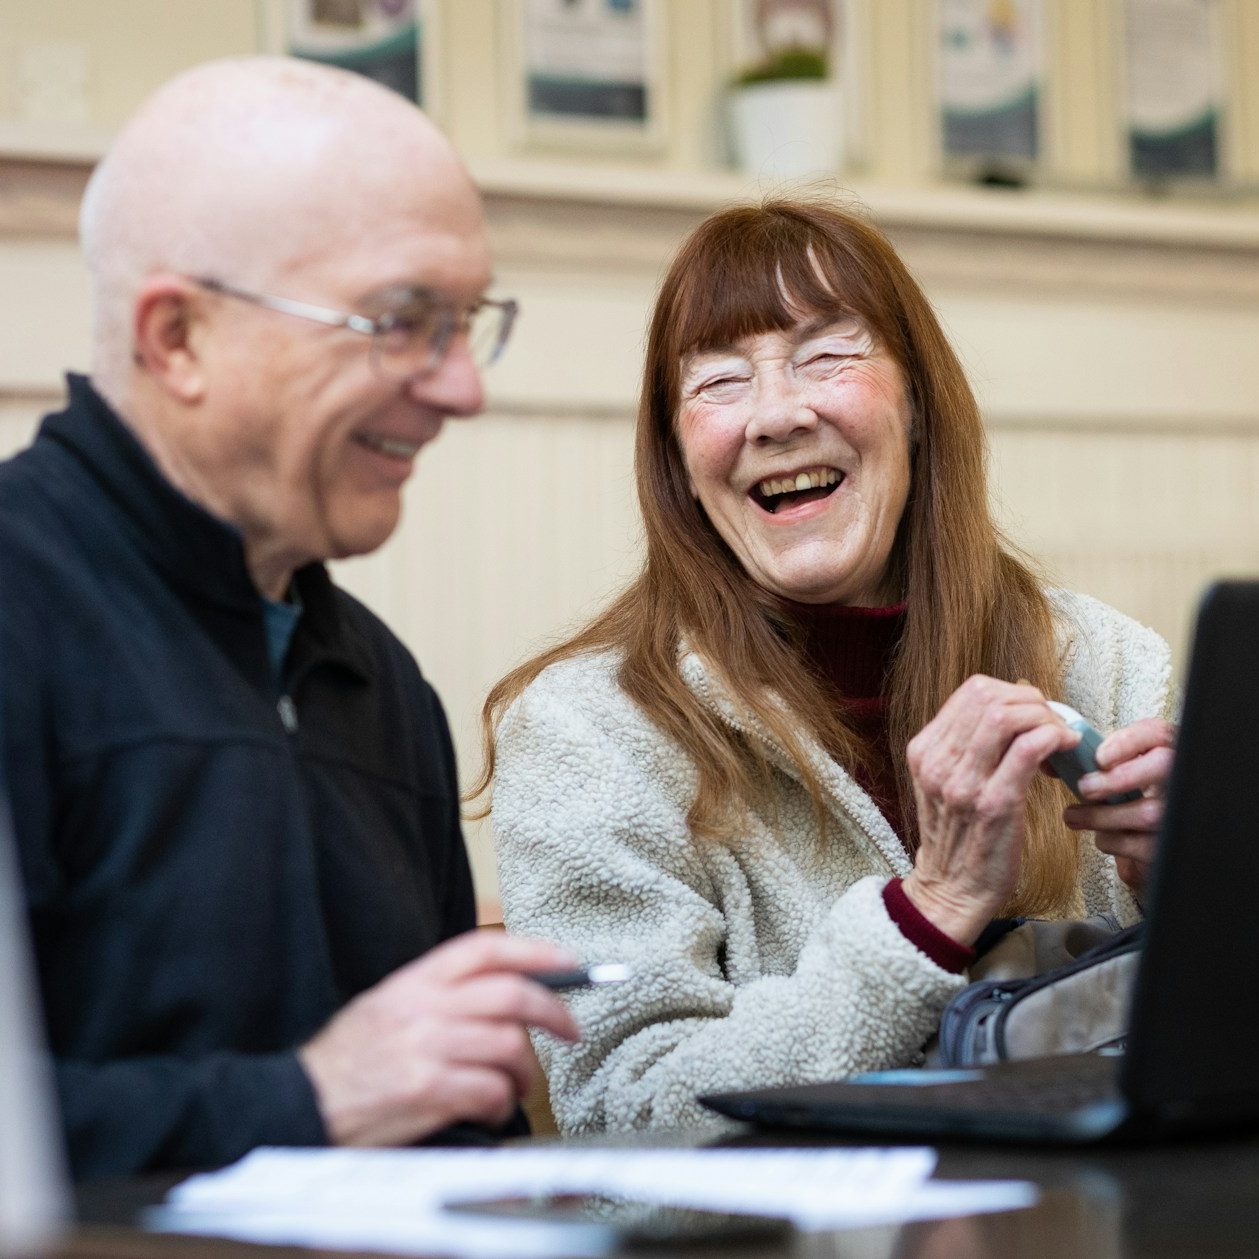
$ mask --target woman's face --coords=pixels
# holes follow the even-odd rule
[[[903,372],[862,323],[853,317],[803,316],[791,329],[755,334],[729,347],[696,351],[682,360],[677,432],[693,495],[751,578],[768,591],[799,602],[878,606],[897,600],[901,592],[887,588],[889,558],[910,487],[909,408]]]

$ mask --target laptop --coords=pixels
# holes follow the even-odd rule
[[[53,1239],[70,1216],[70,1195],[60,1128],[56,1116],[51,1071],[40,1033],[33,974],[26,935],[26,913],[20,887],[7,797],[0,782],[0,1255],[32,1254]]]
[[[724,1115],[768,1126],[868,1135],[1080,1144],[1259,1126],[1259,1070],[1255,1063],[1259,1032],[1259,913],[1259,580],[1216,583],[1205,592],[1197,617],[1182,722],[1147,906],[1146,940],[1134,985],[1126,1050],[1118,1054],[1081,1054],[1017,1061],[976,1068],[879,1072],[835,1082],[705,1095],[698,1100]]]

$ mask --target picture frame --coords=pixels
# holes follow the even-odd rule
[[[658,153],[666,147],[668,110],[662,0],[499,0],[498,16],[503,50],[504,96],[509,113],[508,140],[512,147],[581,152]]]
[[[432,0],[262,0],[262,47],[269,52],[291,55],[356,71],[397,91],[439,120],[442,112],[439,49],[439,6]]]
[[[1116,75],[1119,84],[1117,124],[1123,172],[1130,183],[1144,186],[1189,185],[1205,189],[1226,185],[1230,175],[1228,92],[1229,68],[1226,51],[1226,7],[1220,0],[1121,0]]]
[[[1050,88],[1049,57],[1049,14],[1047,0],[935,0],[934,38],[937,133],[942,172],[994,182],[1021,182],[1046,167],[1047,95]]]

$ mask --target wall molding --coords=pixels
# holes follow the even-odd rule
[[[809,188],[867,208],[926,284],[985,291],[1004,286],[1045,294],[1093,292],[1111,297],[1209,299],[1215,303],[1253,304],[1259,297],[1259,209],[1249,202],[1155,204],[1127,198],[965,188],[880,189],[830,183]],[[659,275],[679,240],[709,212],[731,202],[755,200],[772,191],[723,172],[705,174],[517,163],[473,163],[473,172],[484,191],[491,233],[499,261],[509,265]],[[85,163],[0,158],[0,237],[74,238],[79,201],[91,167]]]
[[[931,214],[949,209],[953,199],[924,191],[920,210],[910,214],[901,201],[885,206],[876,198],[862,202],[925,286],[982,292],[1005,289],[1027,294],[1079,296],[1090,291],[1108,298],[1169,298],[1253,306],[1259,298],[1259,213],[1249,216],[1239,232],[1233,212],[1202,220],[1216,229],[1193,239],[1182,232],[1183,219],[1169,219],[1165,234],[1154,232],[1146,214],[1135,215],[1129,225],[1134,234],[1124,239],[1112,231],[1114,219],[1100,219],[1092,228],[1085,217],[1070,222],[1020,213],[1006,217],[986,211],[963,223],[955,213]],[[544,190],[528,192],[500,187],[484,183],[492,242],[499,263],[559,270],[598,268],[601,272],[659,275],[683,237],[720,205],[750,200],[747,188],[731,188],[732,196],[693,204],[635,201],[601,201]]]
[[[56,405],[65,399],[65,389],[40,386],[12,386],[0,385],[0,406],[13,405]]]
[[[8,237],[43,237],[53,239],[74,238],[77,232],[78,207],[91,170],[91,164],[51,162],[0,157],[0,239]]]

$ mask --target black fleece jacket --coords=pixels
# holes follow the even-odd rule
[[[47,1025],[72,1164],[79,1177],[223,1163],[259,1144],[316,1144],[326,1140],[312,1088],[293,1051],[350,998],[441,940],[475,925],[472,885],[460,831],[453,752],[441,706],[403,645],[315,564],[295,575],[304,610],[291,645],[280,705],[268,660],[261,602],[247,574],[240,535],[172,488],[131,433],[83,377],[71,377],[69,408],[46,419],[32,447],[0,466],[0,732]]]

